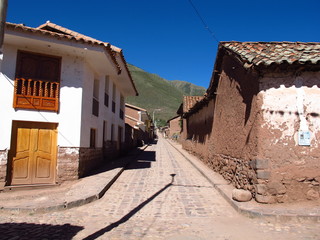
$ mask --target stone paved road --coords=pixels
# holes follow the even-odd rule
[[[9,214],[0,216],[0,239],[119,239],[149,239],[188,240],[219,239],[223,240],[240,239],[271,239],[320,239],[320,224],[292,222],[282,223],[258,219],[251,219],[238,214],[219,194],[201,174],[196,170],[165,140],[160,138],[157,145],[152,145],[140,156],[138,161],[130,165],[106,193],[103,198],[90,204],[64,211],[42,214]]]

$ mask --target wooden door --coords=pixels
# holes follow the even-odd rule
[[[11,162],[12,160],[12,172],[11,185],[45,184],[49,184],[54,183],[55,177],[56,156],[57,140],[56,124],[47,123],[13,122],[12,140],[12,144],[11,144],[13,152]]]

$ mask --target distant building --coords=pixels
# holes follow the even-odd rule
[[[0,189],[5,186],[17,186],[43,184],[53,184],[82,177],[100,165],[118,155],[124,142],[124,130],[125,126],[124,117],[125,97],[137,95],[137,91],[127,68],[121,49],[49,22],[36,28],[32,28],[19,24],[6,23],[4,45],[4,56],[1,64],[0,87],[0,130],[1,134],[0,143]]]
[[[125,117],[126,129],[126,144],[129,149],[134,147],[141,146],[148,143],[152,141],[153,137],[153,125],[152,120],[149,114],[145,109],[129,104],[126,103],[125,106],[126,113]]]
[[[178,115],[168,120],[167,122],[169,130],[168,131],[168,137],[174,140],[178,140],[182,131],[182,121],[181,116]]]
[[[261,203],[290,202],[300,200],[319,200],[320,190],[320,126],[319,122],[320,110],[320,49],[320,43],[308,43],[274,42],[269,43],[253,42],[221,42],[219,47],[211,81],[205,97],[184,114],[187,133],[186,140],[183,144],[184,148],[192,151],[214,170],[220,173],[237,188],[247,189],[251,191],[256,200]]]

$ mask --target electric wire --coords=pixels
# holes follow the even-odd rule
[[[204,19],[199,12],[196,7],[193,3],[192,0],[188,0],[190,4],[193,8],[197,16],[198,16],[205,28],[210,34],[217,43],[219,43],[220,42],[216,36],[215,35],[213,31],[212,31],[204,20]]]

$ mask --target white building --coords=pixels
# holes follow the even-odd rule
[[[107,43],[96,40],[52,23],[48,22],[37,28],[33,28],[18,24],[6,23],[3,51],[4,56],[0,66],[1,73],[0,79],[0,189],[4,186],[43,184],[53,184],[83,176],[103,162],[115,156],[121,149],[121,145],[124,141],[124,101],[125,97],[138,95],[121,50]]]

